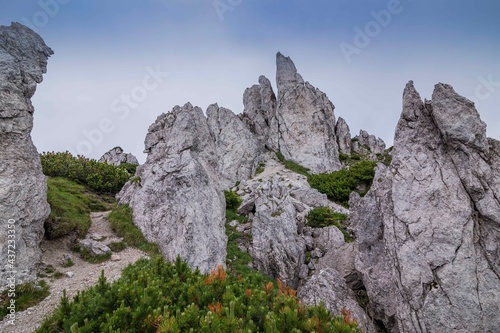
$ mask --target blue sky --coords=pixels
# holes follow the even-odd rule
[[[118,144],[144,161],[143,142],[148,126],[163,112],[170,111],[174,105],[189,102],[205,109],[210,104],[216,102],[238,113],[243,110],[242,97],[245,88],[257,83],[258,75],[266,75],[274,83],[275,71],[275,55],[278,50],[292,58],[303,77],[328,95],[336,107],[336,115],[346,118],[353,134],[362,129],[381,137],[390,145],[401,110],[401,95],[406,81],[413,80],[422,97],[430,99],[434,84],[441,82],[449,83],[461,94],[473,100],[484,121],[488,124],[488,135],[500,139],[500,2],[491,0],[466,1],[394,0],[375,1],[185,0],[99,0],[0,0],[0,25],[8,25],[12,20],[24,23],[35,29],[55,52],[49,63],[48,71],[33,100],[36,109],[33,139],[39,151],[66,150],[98,158],[107,150]],[[137,98],[125,112],[122,96],[135,93]],[[148,80],[151,70],[169,73],[156,81]],[[345,45],[355,52],[346,57]],[[144,90],[145,79],[151,89]]]

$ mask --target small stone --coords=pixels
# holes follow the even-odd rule
[[[111,257],[111,261],[119,261],[121,260],[120,256],[114,253],[113,253]]]
[[[72,278],[73,277],[75,273],[70,271],[71,272],[66,272],[66,276],[69,278]]]
[[[235,227],[239,225],[239,221],[238,220],[234,220],[230,222],[229,221],[229,225],[232,227]]]

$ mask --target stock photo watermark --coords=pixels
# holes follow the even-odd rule
[[[339,46],[348,64],[351,64],[353,55],[358,55],[367,47],[371,44],[372,40],[380,35],[384,28],[387,28],[391,23],[394,17],[402,13],[404,8],[400,0],[389,0],[387,4],[386,8],[378,11],[372,10],[370,14],[373,20],[368,21],[363,28],[356,26],[354,29],[355,34],[351,43],[341,42]],[[411,1],[413,0],[406,0]]]
[[[7,261],[4,265],[6,269],[5,273],[6,279],[4,282],[7,289],[7,294],[8,304],[6,307],[8,313],[5,318],[6,322],[11,325],[15,325],[16,317],[16,273],[15,266],[17,258],[16,255],[16,220],[12,219],[9,219],[5,227],[7,232],[7,257],[6,255]]]
[[[159,87],[170,74],[161,70],[158,64],[156,68],[148,67],[145,69],[147,73],[140,84],[135,86],[127,93],[122,94],[111,103],[110,109],[111,113],[115,114],[122,121],[128,118],[132,110],[137,109],[141,103],[145,101],[151,92]],[[111,118],[105,117],[99,120],[96,127],[89,129],[85,128],[81,133],[85,138],[77,143],[76,150],[79,155],[87,156],[91,154],[94,148],[102,144],[106,134],[111,134],[116,128],[116,123]]]
[[[224,16],[226,12],[230,12],[234,11],[237,7],[243,3],[243,0],[214,0],[213,3],[214,8],[221,21],[224,21]]]
[[[36,12],[30,17],[25,17],[25,16],[21,18],[22,23],[32,29],[33,31],[38,32],[38,29],[45,27],[50,21],[52,19],[60,13],[61,6],[65,5],[72,0],[40,0],[38,3],[40,10]]]
[[[479,101],[484,101],[490,98],[496,91],[500,89],[500,80],[495,81],[492,74],[491,74],[486,77],[482,76],[478,76],[478,84],[475,89],[474,94],[475,98]]]

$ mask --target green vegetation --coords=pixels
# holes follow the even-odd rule
[[[339,152],[339,160],[342,161],[346,161],[350,159],[350,155]]]
[[[352,237],[343,226],[342,223],[346,221],[347,217],[346,215],[341,213],[335,212],[331,209],[327,207],[318,207],[320,208],[315,208],[310,211],[309,212],[306,218],[307,220],[307,225],[311,227],[320,227],[335,226],[343,233],[345,242],[352,242],[353,238]]]
[[[113,242],[107,245],[113,252],[119,252],[123,251],[126,247],[127,246],[125,242],[119,241],[121,242]]]
[[[102,273],[97,285],[89,290],[78,293],[72,302],[63,294],[60,305],[51,317],[47,318],[37,332],[41,333],[58,332],[162,332],[205,332],[209,333],[232,332],[360,332],[347,309],[334,319],[323,306],[307,307],[301,304],[297,299],[295,291],[288,288],[280,281],[276,284],[269,282],[260,274],[252,273],[246,276],[237,276],[229,274],[219,267],[210,274],[202,274],[198,271],[191,271],[185,262],[179,259],[174,263],[167,263],[159,256],[154,260],[142,259],[125,269],[121,278],[113,284],[108,283]]]
[[[292,161],[288,160],[287,161],[281,152],[277,152],[276,155],[279,161],[288,169],[292,171],[303,175],[308,176],[310,169],[304,167]]]
[[[255,172],[255,175],[262,174],[260,173],[264,172],[266,164],[264,163],[260,163]]]
[[[232,210],[236,210],[241,204],[242,203],[242,199],[239,197],[237,193],[229,190],[224,191],[224,192],[226,203],[226,209]]]
[[[111,258],[111,253],[106,253],[98,255],[91,254],[91,252],[86,248],[84,248],[77,244],[75,244],[72,248],[73,251],[79,254],[82,259],[90,263],[96,264],[101,263],[107,261]]]
[[[62,266],[65,267],[70,267],[74,265],[74,261],[70,258],[67,258],[63,264]]]
[[[147,241],[137,226],[135,226],[133,222],[132,209],[127,205],[121,205],[112,210],[112,211],[107,218],[111,225],[112,229],[119,237],[123,237],[126,244],[137,248],[146,252],[151,255],[159,254],[159,250],[157,245]]]
[[[110,208],[111,206],[109,197],[92,193],[83,186],[67,179],[66,178],[48,178],[48,189],[47,198],[51,208],[51,212],[44,225],[45,229],[45,234],[48,239],[53,239],[65,236],[74,233],[83,238],[86,234],[91,225],[90,211],[102,211]]]
[[[49,152],[40,155],[42,165],[44,174],[51,177],[63,177],[74,181],[85,186],[94,191],[100,193],[104,193],[115,194],[120,191],[123,186],[135,172],[135,166],[127,164],[117,167],[80,156],[75,157],[69,152],[60,153]]]
[[[10,299],[15,299],[15,308],[16,312],[19,312],[29,308],[37,304],[46,298],[50,294],[48,286],[44,280],[40,280],[37,285],[30,283],[20,284],[15,286],[15,296],[13,295],[11,290],[9,289],[4,290],[0,295],[0,319],[8,314],[10,310],[7,308],[10,304]]]
[[[317,174],[308,176],[308,181],[311,187],[315,188],[319,191],[326,194],[330,200],[337,202],[345,206],[348,206],[349,196],[351,192],[355,191],[363,196],[368,190],[372,183],[375,174],[374,169],[376,162],[368,161],[362,161],[352,166],[348,169],[327,173]],[[359,189],[363,187],[365,188],[363,190]]]

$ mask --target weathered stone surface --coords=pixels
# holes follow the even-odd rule
[[[275,278],[279,278],[288,285],[296,288],[299,284],[299,280],[308,275],[305,271],[305,253],[308,245],[312,251],[313,240],[311,236],[312,232],[307,235],[302,234],[305,226],[305,216],[312,207],[330,207],[336,211],[348,214],[348,210],[329,201],[325,195],[309,187],[306,177],[287,170],[284,166],[274,159],[268,159],[264,171],[251,180],[243,181],[234,190],[240,194],[243,201],[237,212],[248,214],[254,213],[251,224],[252,245],[249,251],[253,258],[255,267]],[[325,252],[318,249],[316,253],[320,256]]]
[[[146,163],[138,168],[136,176],[140,177],[140,182],[128,182],[118,196],[120,203],[128,203],[133,210],[134,220],[148,240],[158,243],[165,258],[173,262],[179,254],[192,268],[199,267],[202,272],[212,271],[218,264],[225,264],[227,238],[225,234],[225,202],[223,194],[219,187],[218,165],[216,148],[206,119],[201,109],[188,103],[182,107],[176,106],[171,112],[161,115],[150,127],[145,140],[145,147],[148,154]]]
[[[0,259],[2,266],[0,273],[0,280],[5,282],[9,271],[17,271],[16,277],[24,281],[33,277],[35,266],[41,259],[40,243],[44,233],[43,225],[50,211],[47,201],[47,189],[46,178],[43,174],[38,153],[32,142],[31,135],[34,109],[30,99],[34,95],[37,84],[42,82],[42,75],[46,72],[48,57],[54,53],[36,33],[21,24],[14,23],[10,26],[0,26],[0,33],[0,199]],[[15,251],[15,260],[11,262],[14,267],[8,267],[8,249]],[[12,228],[8,227],[9,221],[14,222]],[[15,235],[15,239],[8,236]]]
[[[270,132],[270,120],[275,117],[277,104],[276,97],[269,80],[263,76],[259,76],[259,85],[255,85],[245,90],[243,99],[244,107],[244,111],[240,116],[242,120],[255,135],[261,145],[264,147],[269,138]]]
[[[345,120],[341,117],[339,117],[336,126],[335,131],[337,139],[338,146],[339,148],[339,152],[344,154],[351,155],[351,139],[352,141],[350,130],[348,125]]]
[[[123,149],[120,147],[115,147],[104,154],[99,160],[99,162],[105,162],[112,165],[118,166],[125,163],[139,165],[139,163],[137,159],[133,154],[129,153],[124,153]]]
[[[88,251],[88,254],[92,256],[97,256],[104,255],[110,253],[111,253],[111,249],[106,245],[98,241],[91,239],[85,239],[79,241],[80,248]]]
[[[331,268],[327,268],[318,271],[311,277],[307,281],[298,291],[298,296],[306,305],[319,305],[322,301],[326,308],[335,316],[340,315],[342,310],[350,310],[352,318],[356,320],[360,329],[365,333],[376,333],[377,331],[374,325],[370,319],[359,305],[352,290],[346,285],[343,278],[338,272]]]
[[[485,128],[472,102],[458,95],[449,85],[439,84],[435,87],[432,102],[423,103],[411,82],[406,87],[403,96],[403,112],[397,128],[392,162],[389,168],[379,165],[372,188],[362,200],[356,194],[351,197],[351,221],[358,237],[359,252],[355,267],[361,272],[370,300],[370,309],[375,318],[383,321],[390,332],[496,332],[500,327],[500,248],[500,231],[498,148],[497,141],[486,139]]]
[[[352,153],[360,155],[372,160],[377,160],[377,154],[381,154],[385,152],[386,146],[383,140],[367,133],[366,131],[360,129],[360,134],[354,137],[354,140],[352,144]]]
[[[207,110],[208,124],[212,137],[215,141],[218,166],[217,170],[220,176],[220,185],[223,190],[233,186],[238,181],[245,180],[251,177],[254,173],[261,159],[263,151],[254,135],[234,113],[230,110],[214,104],[209,106]]]
[[[334,106],[325,94],[302,79],[291,59],[278,52],[277,57],[277,76],[278,96],[276,116],[271,119],[271,134],[267,144],[273,151],[280,151],[284,157],[310,169],[312,173],[328,172],[341,169],[338,154],[338,147],[335,134],[335,127]]]

